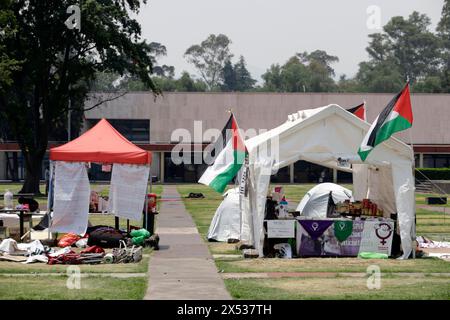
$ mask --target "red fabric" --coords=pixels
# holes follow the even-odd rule
[[[123,136],[105,119],[101,119],[95,126],[76,139],[61,146],[50,149],[50,160],[64,161],[83,162],[114,163],[137,164],[151,164],[151,153],[138,147],[129,141]]]
[[[105,252],[104,249],[96,245],[89,247],[81,251],[81,253],[103,253]]]
[[[62,248],[66,247],[71,246],[78,241],[81,237],[77,235],[72,233],[69,233],[65,235],[58,241],[58,246]]]
[[[234,117],[234,115],[232,115],[232,136],[233,142],[232,140],[233,151],[244,152],[246,152],[246,148],[244,142],[241,137],[240,135],[239,128],[236,121]]]
[[[356,116],[363,120],[367,120],[365,118],[365,109],[364,111],[365,106],[363,105],[357,109],[354,113]]]
[[[393,110],[397,112],[404,118],[412,125],[413,121],[413,116],[411,103],[410,99],[409,84],[408,82],[405,87],[402,91],[393,109]]]

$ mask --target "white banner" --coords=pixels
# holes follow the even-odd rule
[[[141,218],[144,207],[145,197],[149,175],[150,167],[143,165],[114,164],[112,170],[111,183],[109,195],[109,205],[108,212],[113,214],[116,216],[132,220],[140,220]]]
[[[85,233],[88,225],[88,219],[90,195],[90,187],[86,167],[84,163],[74,162],[67,162],[57,161],[55,167],[54,203],[53,208],[54,210],[52,219],[51,232],[69,233],[70,232],[81,235]]]
[[[371,221],[366,220],[364,224],[364,228],[361,235],[361,239],[359,252],[371,252],[384,253],[390,255],[394,230],[394,225],[393,221]]]
[[[270,238],[294,238],[295,236],[295,225],[296,221],[294,220],[267,220],[267,233],[268,233],[267,237]]]

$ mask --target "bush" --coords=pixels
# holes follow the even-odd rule
[[[416,179],[421,180],[426,180],[426,178],[422,175],[425,175],[428,179],[433,180],[450,180],[450,168],[416,168],[417,171],[415,175]]]

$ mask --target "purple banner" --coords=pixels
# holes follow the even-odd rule
[[[313,240],[315,240],[321,236],[330,226],[333,222],[334,221],[326,220],[303,220],[299,222],[302,226],[308,233]]]

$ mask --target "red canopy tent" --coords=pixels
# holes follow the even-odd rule
[[[50,160],[58,161],[81,162],[113,163],[132,164],[150,164],[152,159],[151,153],[136,146],[119,133],[107,120],[103,118],[96,125],[79,137],[61,146],[50,149]]]

